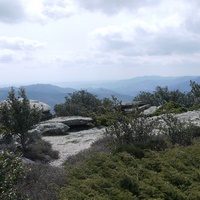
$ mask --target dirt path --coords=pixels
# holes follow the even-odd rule
[[[46,136],[42,138],[47,141],[48,141],[52,144],[52,148],[55,150],[59,151],[59,155],[60,157],[59,159],[52,162],[50,164],[54,166],[61,166],[62,164],[66,159],[68,157],[72,155],[74,155],[82,150],[89,148],[93,142],[102,137],[103,137],[104,129],[99,129],[95,128],[93,129],[76,132],[69,133],[69,135],[61,136]]]

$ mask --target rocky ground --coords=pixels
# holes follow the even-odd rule
[[[52,162],[50,164],[54,166],[61,166],[62,164],[66,159],[68,157],[76,154],[82,150],[89,148],[93,142],[97,140],[102,137],[105,129],[101,129],[93,128],[94,129],[85,130],[74,132],[69,133],[69,135],[61,136],[50,136],[42,137],[47,141],[49,141],[52,145],[53,149],[59,151],[60,158],[59,159]],[[180,121],[185,122],[191,121],[193,123],[198,126],[200,126],[200,111],[188,111],[188,112],[180,114],[175,115]]]
[[[42,138],[47,141],[48,141],[52,144],[52,148],[55,150],[59,151],[59,154],[60,158],[50,163],[50,165],[57,166],[62,166],[62,164],[66,159],[68,157],[76,154],[82,150],[89,148],[93,142],[102,137],[103,137],[104,133],[104,129],[100,129],[94,128],[92,129],[75,132],[72,132],[68,134],[70,135],[60,136],[46,136]]]

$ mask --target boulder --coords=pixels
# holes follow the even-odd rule
[[[154,113],[159,107],[155,106],[153,106],[149,107],[149,108],[144,110],[143,113],[146,115],[150,115]]]
[[[70,127],[79,126],[83,126],[88,124],[88,123],[93,121],[92,118],[88,117],[76,116],[68,116],[64,117],[58,117],[48,120],[49,123],[62,123]]]
[[[46,120],[52,118],[52,114],[50,112],[51,108],[48,104],[41,102],[37,100],[29,100],[30,104],[31,109],[32,108],[35,108],[41,111],[42,111],[42,120]],[[7,103],[7,100],[4,100],[0,102],[0,108],[3,104]],[[19,98],[20,101],[24,100],[22,99],[24,98]]]
[[[35,108],[34,107],[38,109],[39,110],[41,110],[43,115],[42,116],[42,120],[47,120],[52,118],[52,114],[50,113],[51,107],[47,104],[37,100],[29,100],[31,108]]]
[[[198,126],[200,126],[200,110],[196,110],[194,111],[189,111],[184,113],[178,114],[176,114],[176,116],[180,121],[185,122],[191,121],[192,123]]]
[[[68,130],[70,127],[62,123],[56,122],[51,122],[45,121],[47,122],[43,122],[37,125],[31,130],[29,130],[30,135],[31,134],[42,135],[48,134],[49,135],[66,135]]]

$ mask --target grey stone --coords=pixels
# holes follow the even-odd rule
[[[48,120],[49,123],[62,123],[70,127],[73,126],[81,126],[88,125],[86,124],[93,121],[92,118],[88,117],[76,116],[68,116],[66,117],[58,117]]]
[[[143,113],[146,115],[150,115],[154,113],[158,108],[157,106],[152,106],[149,108],[144,110]]]
[[[190,111],[183,113],[174,115],[181,121],[184,122],[189,122],[189,121],[194,124],[198,126],[200,126],[200,110],[196,110],[194,111]]]
[[[56,122],[51,122],[45,121],[47,122],[43,122],[37,125],[31,130],[29,130],[29,133],[34,134],[38,134],[43,135],[47,134],[52,135],[64,135],[68,134],[67,132],[70,127],[62,123]]]

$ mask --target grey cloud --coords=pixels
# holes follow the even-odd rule
[[[3,36],[0,36],[0,49],[4,49],[19,50],[26,50],[30,51],[35,50],[41,48],[45,47],[44,46],[44,44],[38,41],[25,39],[23,38],[17,37],[11,38]]]
[[[164,28],[157,31],[149,30],[142,27],[134,26],[127,31],[125,30],[128,26],[125,26],[113,31],[111,29],[108,31],[97,31],[93,34],[93,38],[94,44],[98,44],[92,48],[95,48],[100,51],[113,52],[123,55],[129,56],[150,55],[164,55],[181,54],[185,54],[196,53],[200,52],[200,36],[196,34],[187,31],[181,28]]]
[[[158,4],[161,1],[157,0],[152,1],[150,0],[74,0],[79,6],[88,10],[93,11],[100,11],[105,13],[109,15],[110,14],[114,14],[124,9],[127,10],[135,11],[139,8]]]
[[[13,23],[17,22],[22,21],[25,16],[25,14],[23,6],[21,1],[19,0],[0,0],[0,21],[8,23]]]
[[[199,53],[200,51],[200,36],[187,33],[184,34],[177,31],[178,32],[170,32],[170,30],[162,34],[161,33],[152,41],[150,46],[152,49],[152,54],[157,54],[157,55],[161,54],[161,55],[180,54],[188,54]]]

